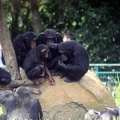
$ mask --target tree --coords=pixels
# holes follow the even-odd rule
[[[0,1],[0,40],[4,56],[5,60],[6,66],[11,75],[13,80],[20,79],[20,75],[19,73],[16,59],[15,54],[12,43],[10,38],[9,33],[7,26],[6,19],[4,12],[4,11],[1,0]]]
[[[38,7],[37,3],[38,5],[37,0],[30,0],[31,9],[32,15],[32,20],[33,26],[32,24],[34,32],[37,34],[39,34],[42,30],[41,24],[40,15],[38,11]]]

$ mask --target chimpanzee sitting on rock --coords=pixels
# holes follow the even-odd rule
[[[64,42],[57,44],[51,45],[52,48],[57,49],[58,49],[58,51],[60,55],[61,56],[59,62],[58,60],[58,64],[57,68],[59,69],[59,73],[58,73],[61,77],[65,77],[66,78],[65,82],[72,82],[80,80],[85,74],[88,70],[89,66],[89,59],[88,54],[86,50],[79,42],[73,40],[69,40],[71,41]]]
[[[47,65],[46,60],[50,58],[51,56],[50,52],[47,46],[43,44],[38,45],[36,48],[31,49],[27,55],[23,64],[23,69],[24,69],[26,74],[28,78],[29,79],[35,83],[36,85],[40,85],[39,84],[44,82],[44,79],[46,78],[46,74],[48,77],[50,78],[48,78],[51,85],[54,85],[55,83],[54,78],[53,80],[52,76],[49,71],[46,65],[46,63]]]

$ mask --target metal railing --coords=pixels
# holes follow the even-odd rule
[[[90,68],[89,69],[96,74],[96,77],[97,75],[99,79],[105,84],[112,94],[113,98],[114,97],[118,96],[115,94],[115,91],[118,86],[119,84],[120,86],[120,64],[90,64]]]

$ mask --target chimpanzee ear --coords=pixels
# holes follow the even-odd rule
[[[61,34],[58,32],[56,34],[56,43],[60,43],[63,42],[63,38]]]

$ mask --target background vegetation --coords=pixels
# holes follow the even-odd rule
[[[78,41],[84,45],[88,51],[90,56],[90,62],[93,63],[116,63],[120,62],[120,8],[120,4],[119,0],[114,1],[106,0],[62,0],[58,1],[54,0],[34,0],[34,2],[31,0],[2,0],[6,14],[7,24],[9,28],[12,41],[17,35],[26,31],[35,31],[34,29],[33,18],[35,19],[39,18],[37,22],[40,24],[37,28],[40,32],[47,28],[51,28],[54,29],[62,34],[66,32],[73,32],[76,36],[77,41]],[[38,11],[37,15],[35,14],[34,10]]]

